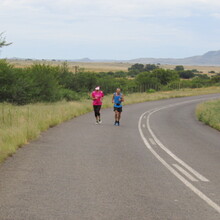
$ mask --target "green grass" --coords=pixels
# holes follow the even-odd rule
[[[60,124],[62,122],[83,114],[87,112],[92,110],[89,100],[82,103],[80,102],[62,102],[50,104],[37,104],[22,106],[15,106],[7,104],[0,104],[0,161],[3,161],[6,157],[11,155],[16,152],[17,148],[27,144],[29,140],[32,140],[37,138],[41,132],[46,130],[50,127]]]
[[[16,152],[16,150],[26,144],[30,141],[37,138],[41,132],[46,130],[51,127],[55,126],[63,122],[78,116],[86,113],[92,111],[91,100],[83,100],[85,101],[73,102],[64,102],[52,103],[44,104],[46,103],[33,104],[22,106],[16,106],[8,104],[0,104],[0,162],[9,156]],[[130,94],[125,96],[125,105],[129,104],[170,98],[192,96],[205,94],[220,93],[220,87],[210,87],[212,88],[194,89],[188,89],[176,91],[171,91],[163,92]],[[106,96],[104,100],[104,108],[112,107],[111,96]]]
[[[220,131],[220,100],[216,100],[212,101],[209,101],[198,105],[196,111],[197,118],[204,123]]]

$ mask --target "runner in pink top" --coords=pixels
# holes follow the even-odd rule
[[[102,123],[101,118],[100,112],[102,104],[103,96],[104,98],[104,93],[101,91],[99,86],[94,89],[96,90],[92,92],[91,97],[93,101],[93,106],[96,119],[96,124],[100,124]]]

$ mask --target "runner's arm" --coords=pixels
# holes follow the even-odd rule
[[[102,100],[103,102],[104,97],[104,93],[102,92],[101,102]]]
[[[93,93],[91,93],[91,98],[92,100],[96,100],[96,99],[93,95]]]
[[[114,103],[114,95],[113,93],[112,99],[112,103]]]
[[[124,102],[124,95],[122,95],[121,98],[121,102]]]

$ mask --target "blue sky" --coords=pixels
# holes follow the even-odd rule
[[[220,0],[214,0],[110,0],[12,0],[0,0],[0,32],[4,31],[8,41],[14,44],[1,50],[1,57],[14,57],[48,59],[74,59],[88,57],[94,59],[128,59],[144,57],[166,58],[170,57],[175,58],[184,57],[202,54],[210,50],[220,50]]]

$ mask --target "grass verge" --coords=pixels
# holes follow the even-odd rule
[[[52,103],[44,104],[46,103],[33,104],[22,106],[15,106],[8,104],[0,104],[0,163],[6,158],[16,152],[18,148],[28,143],[28,141],[32,140],[37,138],[41,132],[46,130],[51,127],[55,126],[63,122],[78,116],[86,113],[92,111],[91,100],[85,100],[80,102],[64,102]],[[211,88],[193,89],[187,89],[175,91],[159,92],[149,94],[145,93],[132,94],[125,96],[125,103],[130,104],[164,99],[181,97],[192,96],[207,94],[220,93],[220,87],[209,87]],[[105,98],[103,107],[105,108],[112,107],[111,96],[106,96]]]
[[[198,105],[196,111],[197,118],[201,121],[207,125],[208,125],[220,131],[220,100],[216,100],[212,101],[209,101]]]

